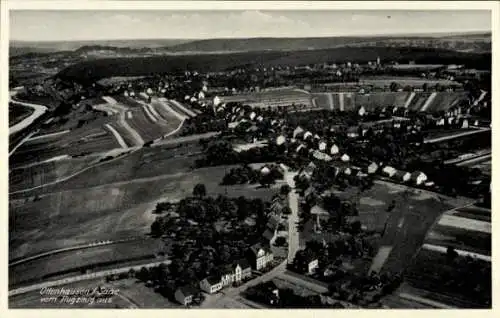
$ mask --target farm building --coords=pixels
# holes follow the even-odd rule
[[[333,155],[337,154],[339,153],[339,149],[337,145],[334,144],[330,149],[330,154]]]
[[[299,125],[293,132],[293,138],[297,138],[297,139],[301,137],[304,132],[304,128],[303,130]]]
[[[186,306],[192,303],[194,297],[198,291],[197,289],[191,286],[187,285],[185,286],[179,287],[176,291],[174,296],[177,301],[181,304]]]
[[[411,179],[416,185],[420,185],[424,182],[427,181],[427,176],[422,172],[416,171],[418,172],[413,172],[411,175]]]
[[[348,162],[350,159],[349,155],[345,154],[344,153],[341,157],[341,160],[344,162]]]
[[[378,165],[376,163],[372,162],[367,168],[367,172],[370,174],[374,174],[378,169]]]
[[[387,166],[382,169],[383,174],[385,174],[387,176],[392,177],[396,174],[397,170],[394,168],[390,166]]]
[[[209,294],[213,294],[221,290],[223,286],[221,281],[220,278],[218,278],[214,276],[209,276],[201,281],[200,284],[200,288],[204,291]]]

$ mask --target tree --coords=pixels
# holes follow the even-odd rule
[[[280,190],[280,194],[283,195],[288,195],[291,190],[290,186],[287,184],[285,184],[281,186]]]
[[[399,87],[398,83],[394,82],[391,82],[390,86],[390,90],[393,92],[396,92],[397,91]]]
[[[202,197],[206,196],[206,188],[204,184],[200,183],[198,185],[197,183],[193,189],[193,196],[200,198],[204,198]]]

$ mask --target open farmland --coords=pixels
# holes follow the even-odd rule
[[[221,97],[224,102],[242,102],[251,106],[258,107],[272,107],[289,106],[293,104],[311,106],[312,102],[310,94],[305,91],[294,89],[277,89],[275,90],[263,91],[249,94],[245,94]]]
[[[72,156],[79,155],[83,153],[102,152],[111,150],[120,146],[112,134],[104,128],[106,120],[103,118],[82,127],[74,129],[67,133],[55,135],[50,138],[45,138],[29,140],[16,150],[16,152],[9,158],[12,167],[46,160],[55,157],[63,155],[68,155]]]
[[[468,272],[464,272],[464,268],[457,267],[447,260],[446,253],[442,253],[425,249],[421,249],[413,262],[412,266],[405,272],[405,278],[411,286],[419,289],[426,294],[426,298],[449,304],[453,306],[465,308],[487,308],[491,306],[491,263],[476,259],[478,272],[472,273]],[[465,290],[461,288],[457,289],[456,284],[450,284],[451,280],[456,281],[460,281],[467,275],[474,274],[474,276],[482,276],[480,280],[475,280],[479,287],[475,290]],[[465,261],[466,257],[458,256],[456,261]],[[469,297],[463,296],[469,293]],[[448,284],[443,282],[448,281]]]
[[[204,183],[208,190],[208,195],[226,194],[230,196],[241,196],[270,198],[274,190],[244,186],[224,187],[219,185],[220,181],[229,167],[204,168],[189,172],[185,157],[165,159],[156,165],[155,157],[161,158],[161,151],[144,153],[135,153],[109,163],[117,169],[102,165],[94,169],[92,168],[77,176],[61,183],[27,193],[11,195],[9,204],[11,236],[10,245],[11,258],[50,249],[60,248],[92,241],[147,233],[154,218],[151,212],[157,200],[177,200],[190,195],[195,184]],[[35,201],[27,196],[46,192]],[[148,159],[155,163],[154,169],[146,163]],[[120,175],[120,169],[125,172]]]
[[[377,107],[383,108],[384,107],[393,107],[391,106],[403,107],[410,94],[411,93],[405,92],[380,92],[382,93],[360,94],[356,94],[355,98],[355,102],[358,107],[362,106],[369,111],[373,111]]]
[[[373,187],[365,192],[359,197],[358,208],[360,221],[368,230],[382,233],[379,244],[386,249],[392,247],[388,256],[380,267],[382,271],[399,272],[408,266],[411,259],[423,242],[427,231],[442,212],[447,210],[452,206],[438,199],[438,195],[433,193],[381,181],[377,181]],[[305,225],[305,231],[301,233],[301,241],[306,241],[310,239],[320,240],[329,238],[322,234],[313,233],[312,225]],[[343,192],[332,191],[333,193],[343,199],[348,199],[356,197],[357,189],[351,187]],[[388,213],[388,208],[393,199],[397,204],[392,211]]]
[[[63,252],[21,264],[9,267],[9,286],[16,286],[23,285],[28,282],[32,283],[40,280],[49,278],[53,279],[57,277],[72,274],[80,274],[81,268],[92,267],[99,267],[99,264],[105,264],[111,262],[125,262],[132,259],[143,258],[152,258],[154,254],[161,252],[164,248],[164,244],[161,240],[151,239],[140,240],[100,246],[74,251]]]
[[[416,111],[420,111],[428,99],[431,95],[431,93],[425,92],[417,92],[407,107],[410,110]]]
[[[54,160],[37,164],[25,166],[13,169],[9,173],[9,191],[11,192],[43,185],[71,175],[99,161],[102,156],[85,156],[87,157],[75,158],[62,158],[59,160]]]
[[[428,112],[434,112],[445,111],[454,106],[459,104],[461,102],[467,100],[467,93],[463,92],[438,92],[434,98],[425,110]]]
[[[9,127],[14,125],[20,122],[24,119],[28,117],[32,114],[34,110],[32,108],[24,106],[19,104],[15,104],[9,103]]]
[[[390,88],[391,83],[395,82],[402,86],[407,86],[421,88],[426,82],[428,86],[435,86],[436,84],[445,85],[460,85],[457,82],[443,79],[431,79],[415,77],[403,76],[400,77],[396,76],[371,76],[369,77],[361,77],[359,81],[361,85],[372,85],[376,87]]]

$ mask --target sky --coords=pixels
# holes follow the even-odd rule
[[[373,35],[454,32],[491,31],[491,17],[489,11],[472,10],[464,11],[387,11],[363,11],[359,10],[341,11],[251,11],[247,10],[235,11],[90,11],[72,10],[62,11],[19,10],[10,12],[10,28],[11,40],[36,41],[103,40],[128,39],[189,39],[222,38],[275,37],[311,37]]]

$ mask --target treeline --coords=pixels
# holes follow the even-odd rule
[[[371,47],[351,48],[346,47],[333,49],[285,52],[251,52],[224,54],[185,55],[167,56],[136,57],[118,58],[107,58],[81,62],[68,67],[60,72],[57,77],[73,80],[78,82],[93,81],[112,76],[128,76],[151,75],[161,73],[183,73],[187,70],[191,71],[208,72],[223,71],[240,67],[268,67],[285,65],[294,66],[312,64],[330,61],[342,62],[353,61],[362,63],[375,60],[379,57],[384,60],[392,60],[404,63],[411,61],[428,64],[463,64],[467,67],[481,69],[491,69],[491,53],[468,53],[449,50],[408,47],[409,48]]]

